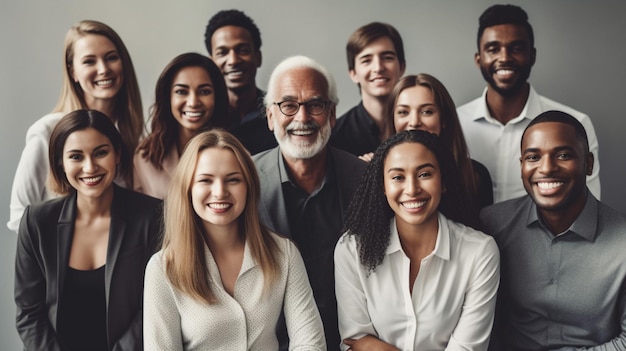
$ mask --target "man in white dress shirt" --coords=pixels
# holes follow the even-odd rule
[[[588,116],[571,108],[539,95],[527,81],[536,57],[533,29],[529,23],[527,13],[516,5],[492,5],[480,15],[477,41],[478,51],[475,55],[475,61],[487,84],[482,96],[458,108],[458,114],[472,158],[485,165],[488,169],[493,180],[494,192],[494,203],[522,196],[526,194],[519,176],[520,145],[522,133],[531,120],[544,111],[557,110],[565,112],[573,116],[581,122],[585,128],[589,139],[590,150],[596,157],[593,172],[587,179],[587,185],[595,197],[600,199],[600,189],[598,143],[594,128]]]

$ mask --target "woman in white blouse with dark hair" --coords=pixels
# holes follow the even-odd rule
[[[153,256],[147,266],[144,291],[144,342],[146,350],[278,350],[275,328],[280,315],[284,311],[291,350],[326,350],[323,327],[313,296],[302,259],[295,245],[289,240],[270,232],[260,223],[257,210],[260,191],[259,181],[254,164],[246,150],[235,137],[224,131],[214,130],[196,135],[187,145],[170,184],[170,189],[165,204],[165,236],[162,250]]]
[[[436,135],[419,130],[396,133],[378,147],[350,205],[345,225],[347,232],[338,242],[335,252],[335,281],[340,330],[343,350],[487,350],[493,320],[499,277],[499,253],[493,238],[463,224],[475,223],[474,211],[469,210],[460,193],[460,185],[452,156],[447,148],[441,146]]]

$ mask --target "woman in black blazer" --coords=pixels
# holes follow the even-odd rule
[[[64,196],[27,208],[20,223],[16,257],[15,296],[17,307],[17,328],[26,350],[142,350],[142,296],[145,265],[160,244],[162,204],[159,200],[118,187],[113,181],[131,170],[131,158],[114,124],[105,114],[92,110],[77,110],[62,118],[51,135],[49,157],[51,168],[51,184]]]

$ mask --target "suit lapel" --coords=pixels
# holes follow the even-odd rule
[[[110,303],[109,299],[111,286],[112,277],[124,237],[127,224],[125,215],[126,209],[125,197],[122,189],[117,186],[114,186],[114,194],[111,206],[111,220],[109,232],[109,237],[105,273],[105,291],[107,302],[107,310],[110,311]]]
[[[283,161],[279,148],[274,148],[267,156],[266,161],[263,165],[262,169],[265,186],[262,186],[261,193],[262,205],[264,208],[264,212],[269,215],[264,220],[270,229],[282,235],[289,236],[291,232],[286,214],[287,213],[283,194],[283,190],[281,182],[279,169],[280,165]]]
[[[60,212],[57,224],[57,279],[57,305],[61,304],[60,297],[63,293],[64,284],[69,262],[69,258],[73,237],[75,221],[77,215],[76,194],[67,195]],[[57,313],[57,320],[59,315],[58,313]]]

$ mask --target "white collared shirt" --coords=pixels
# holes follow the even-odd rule
[[[594,156],[594,162],[592,175],[587,177],[587,186],[596,198],[600,199],[601,187],[600,189],[598,142],[592,122],[588,116],[567,106],[538,95],[531,85],[528,99],[520,115],[514,118],[504,125],[490,115],[486,100],[487,87],[482,96],[458,108],[457,111],[471,157],[486,166],[491,176],[494,188],[494,203],[526,195],[521,178],[520,161],[521,138],[524,130],[531,120],[543,112],[551,110],[558,110],[570,114],[582,123],[587,133],[590,151]]]
[[[439,214],[439,228],[435,248],[432,253],[423,259],[411,293],[409,287],[410,261],[402,249],[395,221],[391,221],[391,237],[383,262],[371,273],[359,262],[359,251],[354,235],[344,235],[337,244],[335,252],[335,284],[337,299],[340,332],[342,339],[372,335],[403,350],[487,350],[493,320],[497,290],[499,283],[499,252],[493,238],[473,229],[454,222]],[[348,347],[342,344],[344,351]]]

